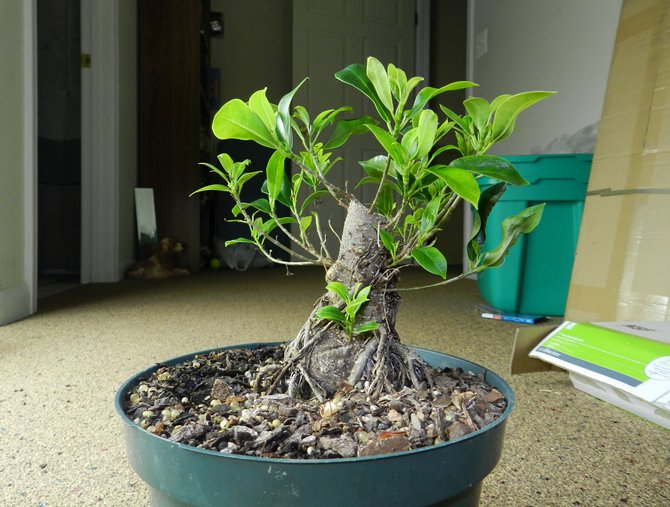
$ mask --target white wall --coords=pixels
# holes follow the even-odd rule
[[[23,202],[18,197],[24,192],[23,172],[25,167],[23,148],[24,139],[23,94],[23,25],[20,21],[23,17],[22,0],[0,1],[0,47],[13,49],[12,51],[4,50],[0,54],[0,101],[2,113],[0,117],[0,181],[0,229],[1,233],[0,250],[0,288],[14,287],[22,282],[24,270],[23,243],[25,231],[22,226],[23,220]]]
[[[470,43],[473,48],[474,39],[484,30],[488,30],[488,52],[476,60],[471,54],[471,80],[481,85],[472,93],[490,100],[501,93],[515,93],[528,90],[556,90],[557,95],[523,113],[517,124],[517,132],[509,139],[499,144],[492,152],[505,155],[529,153],[533,147],[543,147],[559,136],[572,133],[599,120],[602,107],[622,0],[470,0]]]
[[[33,208],[35,173],[35,147],[34,114],[35,98],[33,56],[34,47],[30,40],[34,18],[34,3],[21,0],[3,0],[0,4],[0,45],[3,49],[0,53],[0,142],[0,244],[0,325],[22,317],[32,312],[36,304],[33,290],[35,267],[33,260],[34,240],[33,231],[35,224]]]

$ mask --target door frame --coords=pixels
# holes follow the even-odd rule
[[[112,282],[120,280],[119,241],[119,96],[119,0],[81,0],[81,34],[82,54],[90,55],[91,66],[82,70],[82,156],[81,283]]]

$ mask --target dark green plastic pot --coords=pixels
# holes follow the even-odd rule
[[[459,367],[466,371],[484,374],[485,381],[495,387],[507,398],[508,406],[504,414],[496,421],[483,429],[460,438],[426,448],[373,457],[311,460],[287,460],[222,454],[172,442],[141,429],[123,411],[122,405],[132,387],[158,369],[157,365],[143,371],[129,379],[116,393],[115,406],[124,424],[127,453],[132,468],[150,486],[152,505],[168,507],[203,506],[234,506],[238,507],[269,506],[368,507],[378,505],[386,507],[435,506],[443,505],[462,506],[478,506],[482,481],[493,469],[501,456],[506,420],[515,403],[514,395],[510,387],[500,376],[474,363],[449,355],[418,348],[416,352],[434,367]],[[163,363],[171,365],[190,360],[194,354],[188,354]],[[260,343],[240,346],[244,348],[256,348],[275,344]]]

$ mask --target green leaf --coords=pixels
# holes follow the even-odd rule
[[[367,116],[365,117],[349,120],[341,120],[337,122],[330,139],[324,146],[324,149],[330,150],[339,147],[344,144],[351,135],[367,133],[369,131],[366,125],[376,125],[376,121],[371,117]]]
[[[363,168],[367,175],[374,178],[381,178],[382,176],[388,160],[388,157],[384,155],[378,155],[366,161],[359,161],[359,165]]]
[[[473,225],[469,241],[466,247],[468,258],[471,262],[476,262],[479,258],[481,247],[484,243],[486,239],[486,226],[489,216],[498,200],[500,199],[506,190],[506,183],[500,182],[484,189],[481,193],[478,207],[474,214]]]
[[[341,323],[345,323],[345,314],[340,310],[332,305],[328,305],[321,308],[315,313],[315,318],[335,321]]]
[[[346,303],[350,301],[350,298],[348,288],[342,283],[337,281],[333,281],[326,285],[326,289],[334,293],[340,297],[340,299]]]
[[[485,129],[490,117],[490,105],[486,99],[475,97],[467,98],[463,103],[467,112],[472,119],[475,125],[480,132],[485,130]]]
[[[523,185],[528,185],[528,181],[522,176],[510,162],[503,158],[490,155],[473,155],[460,158],[453,161],[448,166],[457,168],[486,176],[518,186]]]
[[[270,203],[273,203],[279,196],[286,178],[285,169],[285,161],[286,157],[279,151],[275,151],[270,158],[267,164],[266,170],[268,194],[270,198]]]
[[[268,214],[272,213],[271,212],[271,208],[269,203],[267,199],[263,198],[259,198],[249,203],[249,206],[251,206],[259,210]]]
[[[313,219],[313,216],[309,215],[308,216],[302,217],[299,222],[299,226],[301,231],[303,233],[307,231],[311,224]]]
[[[198,193],[204,192],[207,191],[211,191],[230,192],[230,188],[225,185],[217,184],[211,184],[198,189],[191,193],[190,196],[192,196]]]
[[[280,140],[284,142],[289,149],[291,149],[293,144],[292,137],[291,123],[290,106],[293,97],[298,90],[307,79],[305,78],[290,92],[281,99],[278,105],[276,120],[276,132]]]
[[[390,232],[383,229],[379,229],[379,237],[382,241],[382,245],[388,250],[391,255],[391,258],[395,259],[396,253],[398,249],[398,244],[393,240],[393,236]]]
[[[441,165],[437,165],[428,168],[427,170],[441,179],[451,188],[451,190],[475,207],[479,204],[480,191],[476,178],[469,172],[465,170],[448,166]]]
[[[421,218],[420,232],[425,233],[434,227],[439,213],[439,209],[441,202],[441,196],[438,195],[429,201],[425,208]]]
[[[420,115],[417,129],[418,139],[418,144],[417,157],[422,158],[428,154],[434,145],[438,122],[437,115],[431,110],[423,110]]]
[[[417,263],[427,271],[446,279],[447,273],[447,261],[443,254],[435,247],[430,246],[428,247],[417,247],[412,251],[411,256],[415,259]]]
[[[312,193],[306,198],[301,207],[300,211],[301,215],[305,210],[309,204],[310,204],[316,199],[322,196],[328,195],[330,193],[326,190],[319,190]]]
[[[393,105],[389,78],[383,65],[374,57],[370,56],[367,60],[366,74],[372,83],[375,90],[381,102],[391,114],[393,111]]]
[[[514,128],[515,122],[520,113],[532,105],[556,93],[555,92],[545,91],[529,91],[510,96],[501,102],[495,113],[492,125],[492,138],[493,142],[497,142],[505,138],[511,134]]]
[[[335,74],[335,77],[342,82],[356,88],[372,101],[375,108],[384,121],[389,122],[391,119],[390,113],[386,109],[376,91],[374,86],[366,74],[366,68],[361,64],[352,64]]]
[[[479,86],[473,82],[465,81],[457,81],[441,87],[442,88],[425,87],[418,93],[410,113],[410,117],[415,116],[419,111],[423,109],[426,103],[433,98],[448,91],[454,91],[472,87]]]
[[[235,239],[226,241],[224,244],[225,248],[235,244],[251,244],[255,245],[256,244],[253,240],[246,238],[237,238]]]
[[[215,115],[212,125],[212,130],[215,136],[220,139],[228,139],[251,140],[263,146],[270,148],[277,148],[277,144],[261,118],[245,103],[239,99],[233,99],[223,105]]]
[[[540,222],[545,204],[541,203],[527,208],[518,214],[504,219],[502,224],[503,238],[500,244],[496,248],[485,253],[481,265],[478,269],[478,271],[488,268],[502,265],[505,257],[510,249],[522,235],[530,233]]]
[[[386,151],[396,162],[400,166],[402,166],[407,158],[407,150],[394,140],[393,136],[385,130],[373,125],[367,125],[367,127]]]
[[[354,334],[361,334],[367,332],[373,331],[379,328],[379,326],[377,322],[373,321],[368,321],[354,328]]]
[[[393,189],[398,187],[394,185],[389,183],[385,183],[381,189],[376,205],[376,211],[380,214],[389,217],[395,208],[396,203],[394,198]]]
[[[248,103],[251,110],[258,115],[267,129],[271,131],[275,126],[275,114],[272,106],[266,96],[266,87],[253,93],[250,97]]]

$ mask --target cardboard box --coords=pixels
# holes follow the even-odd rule
[[[618,29],[581,226],[566,308],[566,319],[577,321],[665,321],[670,319],[670,271],[667,260],[670,249],[670,84],[670,3],[664,0],[624,0]]]
[[[567,370],[574,387],[670,429],[670,322],[585,323],[565,322],[549,333],[529,354],[531,358],[536,358]]]
[[[566,319],[573,322],[611,322],[644,321],[643,327],[661,329],[659,336],[667,340],[670,334],[667,323],[670,319],[670,268],[667,261],[670,250],[670,97],[670,3],[666,0],[624,0],[621,14],[581,225],[566,307]],[[574,387],[670,428],[670,395],[659,395],[651,401],[646,388],[663,389],[653,382],[639,392],[616,382],[616,377],[570,361],[559,364],[569,370]],[[541,341],[555,331],[555,327],[528,327],[517,330],[511,373],[542,371],[557,368],[559,362],[553,353],[532,353]],[[617,338],[609,345],[600,343],[599,355],[617,354],[623,362],[631,362],[637,356],[640,342]],[[670,352],[650,370],[653,375],[670,368]]]

